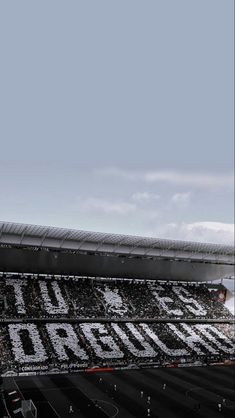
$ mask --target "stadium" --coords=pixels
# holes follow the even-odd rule
[[[234,315],[226,306],[227,299],[234,297],[223,283],[224,278],[234,280],[234,250],[232,246],[83,231],[34,225],[0,222],[0,333],[1,417],[64,417],[71,416],[84,418],[185,417],[233,417],[235,410],[234,387]]]

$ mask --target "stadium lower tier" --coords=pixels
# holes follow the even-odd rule
[[[22,323],[0,324],[0,367],[3,375],[32,374],[37,373],[41,374],[71,372],[95,368],[122,368],[154,366],[158,367],[176,364],[184,365],[189,364],[201,365],[216,362],[221,362],[234,360],[234,342],[233,338],[234,328],[232,324],[220,324],[216,325],[206,324],[189,325],[184,323],[174,324],[170,323],[164,324],[157,323],[153,324],[140,323],[136,324],[129,323],[121,324],[111,322],[106,324],[95,322],[74,324],[66,323],[53,323],[49,322],[44,324]]]
[[[71,277],[56,277],[42,275],[12,274],[1,274],[0,279],[0,319],[27,318],[103,318],[108,319],[123,318],[127,319],[136,318],[171,318],[186,319],[201,318],[220,319],[224,318],[233,319],[232,313],[225,307],[226,289],[222,286],[203,283],[173,283],[157,281]]]

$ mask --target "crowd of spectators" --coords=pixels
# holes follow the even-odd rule
[[[234,359],[234,348],[232,336],[232,325],[201,325],[171,324],[123,323],[105,323],[93,322],[89,323],[72,324],[64,323],[49,323],[37,325],[33,323],[7,324],[0,324],[0,368],[4,367],[8,370],[20,372],[27,370],[53,371],[55,368],[59,370],[78,370],[90,367],[126,367],[131,365],[139,366],[148,364],[162,366],[172,363],[178,363],[183,364],[200,362],[205,364],[209,362],[229,360]],[[225,335],[230,326],[230,336]]]
[[[0,274],[0,297],[1,301],[0,322],[0,369],[13,373],[30,372],[50,373],[65,371],[75,371],[91,367],[139,367],[149,365],[158,367],[173,363],[182,364],[203,364],[234,359],[234,323],[209,323],[201,321],[203,319],[233,319],[232,315],[226,308],[224,304],[226,292],[224,287],[207,284],[136,280],[34,275]],[[185,319],[193,319],[195,323],[184,323]],[[159,322],[162,318],[166,322]],[[194,319],[200,319],[198,323]]]
[[[222,285],[211,291],[210,285],[203,283],[176,283],[140,280],[103,279],[99,278],[67,277],[16,275],[7,276],[1,275],[0,280],[0,294],[5,296],[5,307],[0,313],[0,318],[60,318],[101,318],[110,319],[121,318],[128,319],[151,318],[155,319],[168,318],[207,318],[212,319],[233,318],[232,313],[224,306],[224,299],[221,300],[220,295],[225,295],[225,290]]]

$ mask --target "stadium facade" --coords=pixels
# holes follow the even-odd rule
[[[234,276],[234,253],[232,247],[219,245],[80,231],[58,228],[0,222],[0,330],[1,352],[0,367],[4,376],[65,373],[81,371],[155,367],[184,367],[188,365],[226,364],[234,361],[234,316],[225,308],[226,290],[222,284],[213,284],[213,280]]]

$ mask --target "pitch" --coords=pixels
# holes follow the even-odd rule
[[[74,375],[42,376],[9,378],[8,385],[12,386],[15,399],[19,398],[32,399],[38,410],[38,418],[47,417],[106,418],[140,418],[144,417],[159,418],[178,418],[197,417],[206,418],[233,417],[235,412],[235,366],[214,366],[212,367],[200,367],[173,369],[155,369],[120,371],[101,373],[81,373]],[[17,410],[17,403],[13,407]],[[221,411],[218,410],[221,403]],[[20,413],[13,416],[21,416]]]

